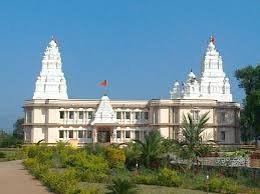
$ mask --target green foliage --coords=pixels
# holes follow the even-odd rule
[[[0,130],[0,147],[6,148],[9,147],[21,147],[22,143],[23,145],[24,134],[22,124],[24,123],[24,119],[22,118],[23,119],[18,119],[14,125],[14,127],[13,134],[9,134],[5,132],[3,131],[5,130]]]
[[[242,139],[247,143],[252,139],[253,135],[257,141],[257,138],[260,134],[260,119],[259,115],[260,111],[260,65],[256,65],[255,67],[251,66],[248,66],[244,68],[240,69],[235,72],[236,77],[239,82],[239,86],[245,90],[246,96],[245,100],[244,101],[244,108],[241,112],[241,116],[240,123],[242,134]]]
[[[79,194],[101,194],[100,189],[96,187],[90,186],[89,188],[89,185],[86,189],[82,190],[81,190]]]
[[[137,184],[172,186],[195,189],[207,190],[207,184],[205,172],[196,171],[196,175],[190,172],[172,170],[169,168],[161,168],[157,170],[141,167],[132,172],[125,168],[121,167],[123,160],[120,161],[120,165],[108,160],[117,160],[117,157],[121,158],[121,154],[127,153],[128,147],[123,150],[115,147],[103,147],[101,152],[97,153],[85,151],[87,149],[76,149],[63,143],[58,143],[57,147],[49,147],[43,144],[25,147],[21,149],[21,155],[23,158],[26,154],[29,156],[24,162],[24,166],[36,177],[42,181],[53,191],[57,193],[67,193],[76,194],[80,193],[84,194],[91,193],[99,193],[100,191],[96,188],[88,188],[85,190],[80,189],[81,187],[76,183],[83,182],[90,182],[94,183],[101,182],[111,183],[116,177],[117,183],[113,182],[110,186],[119,189],[114,192],[120,192],[122,188],[118,186],[126,184],[119,181],[131,180]],[[208,172],[210,176],[209,183],[209,187],[211,192],[232,193],[236,193],[240,188],[239,184],[249,186],[252,181],[250,178],[250,174],[229,174],[227,170],[219,176],[219,169],[215,170],[211,170],[211,174]],[[133,149],[141,149],[141,145],[134,143],[128,148]],[[253,187],[257,187],[257,183],[250,185]],[[236,155],[240,155],[244,153],[237,152]],[[235,169],[229,169],[233,172]],[[142,153],[137,151],[136,153]]]
[[[110,191],[108,192],[106,193],[108,194],[133,194],[137,193],[136,189],[136,185],[130,181],[131,180],[117,178],[113,180],[113,184],[112,185],[108,185],[107,188]]]
[[[153,166],[151,165],[153,161],[160,157],[161,152],[162,148],[162,138],[159,131],[155,130],[154,130],[149,133],[150,134],[145,135],[144,141],[138,140],[134,140],[140,147],[141,156],[141,160],[146,168],[150,168]]]
[[[157,185],[158,181],[157,176],[153,174],[141,174],[139,175],[138,175],[134,177],[133,178],[135,183],[140,184],[153,185]]]
[[[49,167],[50,166],[40,163],[38,163],[40,162],[36,160],[38,159],[33,158],[29,158],[27,159],[26,159],[23,163],[26,168],[29,169],[29,170],[35,177],[39,179],[43,178],[44,174],[48,171]]]
[[[204,129],[206,123],[209,119],[208,117],[208,113],[206,113],[201,116],[201,117],[197,122],[192,119],[192,115],[188,113],[188,117],[184,116],[183,119],[182,128],[182,135],[183,135],[185,139],[184,140],[185,142],[188,146],[190,150],[194,150],[195,147],[202,142],[202,134],[205,129],[205,127]]]
[[[67,169],[62,172],[59,173],[50,171],[44,174],[42,181],[53,191],[56,193],[61,194],[75,194],[80,192],[80,188],[79,190],[76,185],[78,181],[76,174],[76,171],[73,169]]]
[[[108,162],[110,168],[120,168],[124,167],[124,165],[126,158],[123,150],[119,148],[115,148],[109,147],[106,149],[105,150],[105,156]]]
[[[192,180],[189,176],[190,181],[191,179],[190,184],[192,185],[187,185],[187,188],[189,188],[201,190],[207,190],[206,178],[204,174],[202,175],[203,174],[198,174],[194,176],[192,176]]]
[[[48,145],[44,145],[38,146],[39,145],[34,145],[30,147],[28,151],[28,157],[30,158],[34,158],[40,163],[42,163],[50,165],[52,164],[51,158],[52,160],[53,153],[52,149],[47,146]]]
[[[140,163],[141,152],[140,145],[133,142],[130,142],[126,148],[124,149],[125,153],[125,155],[126,159],[125,164],[128,169],[132,169],[133,168],[137,166],[135,165]]]
[[[6,156],[7,155],[3,152],[0,152],[0,158],[5,158]]]
[[[230,194],[237,193],[239,192],[240,188],[236,182],[229,178],[219,177],[214,177],[209,180],[209,190],[212,192],[226,193]]]
[[[97,155],[104,155],[104,146],[100,145],[102,144],[96,143],[91,143],[93,144],[89,144],[85,146],[85,149],[87,153]]]
[[[159,170],[158,179],[159,184],[165,186],[180,186],[182,182],[181,178],[177,173],[176,171],[166,168],[163,168]]]
[[[175,142],[176,146],[180,149],[177,153],[180,157],[184,159],[188,159],[189,161],[194,161],[198,162],[198,157],[206,155],[212,151],[212,146],[208,144],[205,144],[205,143],[202,138],[202,133],[203,133],[205,129],[205,125],[209,119],[208,116],[208,112],[207,112],[200,117],[198,121],[194,121],[192,118],[191,114],[188,114],[186,118],[185,114],[183,117],[182,128],[182,134],[184,138],[183,140],[179,142]],[[191,167],[191,162],[190,163],[189,167]]]
[[[66,167],[73,167],[77,169],[77,172],[82,181],[99,182],[100,182],[106,179],[109,168],[108,163],[103,157],[99,155],[87,154],[86,152],[77,150],[73,152],[75,153],[63,158],[64,159],[65,159],[64,163]]]
[[[15,137],[7,133],[3,130],[0,130],[0,147],[4,148],[13,147],[20,147],[23,142],[22,140],[18,139]]]
[[[19,118],[21,119],[17,119],[17,120],[13,126],[14,130],[13,128],[13,137],[17,138],[18,139],[23,141],[24,137],[24,129],[23,131],[24,118]]]

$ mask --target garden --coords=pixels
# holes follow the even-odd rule
[[[148,133],[143,141],[137,140],[122,145],[114,144],[107,145],[97,144],[89,144],[81,148],[74,148],[67,144],[60,142],[55,146],[49,146],[41,144],[23,147],[18,155],[25,157],[23,163],[30,173],[40,180],[54,193],[63,194],[109,193],[113,194],[148,193],[202,193],[206,192],[223,193],[260,193],[260,185],[259,170],[253,170],[249,168],[223,166],[206,166],[201,164],[199,158],[211,155],[218,155],[221,151],[213,146],[202,141],[201,134],[208,119],[205,113],[196,124],[192,120],[189,114],[184,120],[183,125],[183,141],[177,141],[162,138],[159,132],[155,130]],[[173,158],[177,158],[186,162],[180,163],[173,163]],[[234,152],[241,155],[241,152]]]
[[[169,165],[163,158],[157,158],[151,155],[150,163],[146,163],[142,151],[138,152],[135,146],[131,145],[131,148],[118,148],[118,145],[112,145],[104,147],[97,144],[89,145],[84,148],[77,149],[63,143],[59,143],[54,147],[49,147],[45,145],[36,145],[23,148],[23,152],[29,157],[24,160],[24,165],[34,176],[40,180],[52,191],[56,193],[112,193],[144,193],[145,189],[150,189],[144,185],[164,186],[168,188],[173,187],[221,193],[259,193],[259,177],[251,177],[250,172],[237,169],[231,169],[199,167],[187,167],[186,165],[174,166]]]
[[[0,161],[18,160],[22,160],[25,167],[30,173],[46,185],[50,191],[60,194],[115,193],[113,194],[142,193],[193,193],[197,194],[210,193],[260,193],[260,170],[256,168],[248,168],[246,159],[249,155],[257,163],[260,158],[257,152],[252,153],[248,150],[225,148],[216,147],[212,142],[206,142],[202,140],[202,134],[208,118],[207,113],[201,116],[198,122],[193,121],[190,114],[183,118],[182,129],[183,139],[178,141],[169,139],[164,139],[156,129],[147,134],[143,140],[136,140],[123,144],[102,144],[92,143],[80,148],[76,148],[66,143],[58,142],[56,146],[50,146],[40,142],[34,145],[25,145],[21,146],[20,142],[22,137],[18,130],[12,135],[0,131]],[[220,163],[214,163],[206,164],[202,161],[209,158],[221,158]],[[245,165],[239,166],[233,166],[232,164],[237,158],[242,160]],[[21,124],[23,120],[17,120],[17,125]]]

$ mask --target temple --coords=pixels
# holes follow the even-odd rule
[[[185,83],[181,84],[177,81],[175,82],[171,91],[170,90],[171,99],[210,99],[217,100],[221,102],[232,102],[232,95],[230,89],[229,78],[225,74],[223,70],[223,63],[222,58],[218,52],[215,47],[215,38],[211,37],[208,43],[208,46],[204,55],[201,65],[201,71],[198,77],[192,71],[188,75],[187,79]]]
[[[182,138],[182,126],[183,116],[190,114],[196,123],[202,114],[208,113],[209,119],[202,137],[206,141],[213,141],[219,144],[229,144],[240,143],[240,134],[238,118],[240,110],[240,105],[232,100],[229,81],[223,70],[223,62],[221,57],[215,46],[215,40],[212,36],[208,42],[207,48],[202,60],[200,73],[197,77],[192,70],[188,73],[187,80],[183,83],[175,81],[171,90],[169,99],[131,100],[111,100],[107,95],[103,95],[100,99],[72,99],[68,98],[67,91],[66,80],[62,71],[60,54],[57,42],[53,38],[49,43],[45,51],[42,61],[42,69],[36,81],[36,85],[34,94],[31,100],[26,100],[24,104],[25,117],[24,130],[24,140],[28,143],[36,143],[42,140],[49,144],[55,144],[60,141],[67,142],[76,142],[77,146],[82,146],[88,143],[124,143],[136,139],[143,140],[146,134],[153,130],[158,130],[164,138],[176,139],[177,140]]]

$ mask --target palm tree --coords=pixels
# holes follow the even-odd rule
[[[113,184],[112,185],[108,185],[107,188],[110,191],[108,192],[106,193],[108,194],[135,194],[137,192],[136,189],[136,185],[130,181],[129,180],[117,178],[113,180]]]
[[[182,134],[184,138],[182,142],[178,143],[180,144],[182,148],[182,152],[190,159],[195,160],[198,162],[198,156],[200,156],[202,151],[209,150],[211,149],[205,149],[209,146],[203,142],[202,135],[205,129],[205,126],[209,118],[208,116],[209,112],[207,112],[200,117],[198,121],[193,120],[191,114],[188,114],[187,117],[184,115],[182,125]]]
[[[134,140],[139,147],[140,145],[141,157],[143,159],[144,165],[145,167],[150,168],[151,166],[151,162],[157,158],[160,154],[162,139],[163,139],[161,136],[159,131],[155,130],[152,131],[146,135],[145,136],[144,141],[138,140]]]

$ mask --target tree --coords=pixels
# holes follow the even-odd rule
[[[18,139],[7,133],[3,130],[0,130],[0,147],[11,147],[16,146],[20,144],[22,143],[18,140]]]
[[[191,114],[188,114],[186,118],[185,114],[183,117],[182,128],[183,141],[176,142],[180,149],[180,157],[185,158],[198,163],[198,157],[212,151],[211,146],[207,144],[203,141],[202,134],[203,133],[205,129],[205,125],[209,119],[208,115],[209,113],[207,112],[200,117],[198,121],[194,121]]]
[[[16,119],[18,120],[14,123],[13,128],[14,128],[13,131],[13,136],[17,138],[18,139],[23,140],[24,138],[24,129],[23,131],[24,118],[19,118],[21,119]]]
[[[151,162],[158,158],[158,157],[160,154],[161,148],[161,144],[163,139],[160,134],[160,132],[156,130],[152,130],[151,132],[146,135],[145,136],[144,141],[138,140],[134,140],[134,142],[140,146],[141,158],[143,161],[145,167],[150,168],[151,168]]]
[[[256,65],[256,67],[250,66],[240,69],[235,72],[236,77],[239,82],[239,87],[244,89],[245,91],[246,96],[243,102],[244,107],[241,112],[240,122],[240,126],[242,134],[242,139],[246,142],[253,139],[253,137],[255,138],[255,142],[257,145],[257,139],[260,134],[260,119],[259,115],[260,111],[260,65]]]

